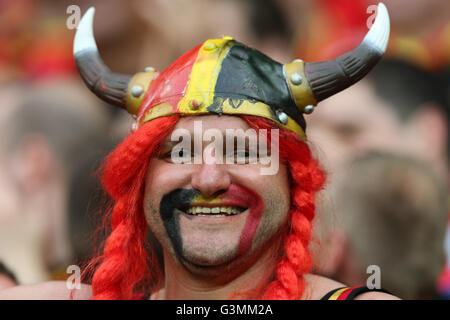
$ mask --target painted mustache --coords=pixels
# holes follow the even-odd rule
[[[160,215],[177,255],[182,256],[182,238],[180,232],[179,221],[180,211],[192,215],[215,215],[220,216],[240,214],[248,209],[250,212],[245,224],[244,230],[246,235],[240,235],[242,239],[239,250],[241,253],[247,250],[251,244],[253,236],[259,223],[263,208],[263,202],[260,196],[251,190],[239,185],[232,184],[225,192],[213,197],[205,197],[200,191],[193,189],[177,189],[165,195],[160,202]]]
[[[200,191],[193,189],[177,189],[164,196],[161,201],[160,212],[164,215],[163,220],[171,217],[175,209],[194,215],[201,214],[211,215],[223,213],[226,214],[237,214],[243,212],[248,208],[255,205],[258,201],[259,197],[253,191],[238,185],[232,184],[225,193],[212,197],[205,197]]]

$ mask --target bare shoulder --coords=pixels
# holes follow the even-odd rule
[[[73,298],[75,300],[84,300],[91,299],[92,295],[91,286],[89,285],[82,284],[79,289],[68,289],[65,281],[49,281],[51,282],[46,282],[28,285],[24,285],[12,287],[6,289],[0,290],[0,300],[69,300]]]
[[[309,299],[316,300],[320,299],[328,293],[333,290],[340,288],[347,287],[347,285],[331,279],[322,276],[311,274],[304,275],[306,283],[306,288],[304,296],[305,299]],[[374,292],[367,292],[360,294],[355,297],[355,300],[401,300],[397,297],[387,293],[372,291]]]
[[[355,300],[401,300],[401,299],[393,295],[387,293],[381,292],[365,292],[367,293],[363,293],[355,297]]]

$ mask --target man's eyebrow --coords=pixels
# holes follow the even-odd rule
[[[179,143],[179,141],[175,141],[167,140],[163,142],[161,146],[162,149],[170,148],[174,148],[172,147]]]
[[[170,148],[170,149],[174,147],[175,145],[179,144],[182,140],[182,138],[179,139],[181,140],[174,140],[176,141],[171,140],[167,140],[162,143],[161,148]],[[191,145],[192,147],[194,142],[191,138]]]
[[[242,134],[238,134],[234,133],[229,135],[225,131],[221,131],[221,137],[224,144],[225,142],[231,138],[235,144],[239,139],[245,138],[245,140],[246,146],[249,142],[250,137],[244,133]],[[179,140],[173,140],[167,139],[162,143],[161,147],[164,148],[171,148],[176,145],[180,143],[182,140],[181,136]],[[204,141],[203,138],[203,134],[202,136],[202,141],[203,143],[207,142],[211,142],[215,140],[215,136],[212,136],[210,140]],[[192,137],[191,140],[191,146],[194,142],[194,140]],[[259,138],[258,140],[258,144],[259,142]]]

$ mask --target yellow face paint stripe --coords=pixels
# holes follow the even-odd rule
[[[222,63],[233,43],[228,36],[221,39],[212,39],[205,42],[199,50],[196,60],[191,71],[185,95],[178,103],[178,109],[182,113],[202,113],[206,112],[206,107],[213,103],[215,88],[220,71]],[[192,103],[195,103],[194,107],[192,107]]]
[[[221,199],[218,197],[211,198],[207,198],[203,197],[204,196],[200,194],[195,196],[191,203],[192,206],[192,204],[201,203],[211,203],[209,204],[221,203]]]

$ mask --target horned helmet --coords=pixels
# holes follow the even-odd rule
[[[93,34],[94,7],[89,9],[80,22],[74,40],[74,54],[78,70],[86,85],[103,101],[126,110],[136,119],[135,128],[155,118],[171,115],[189,116],[206,114],[253,115],[270,119],[283,128],[296,132],[302,140],[306,140],[306,123],[303,115],[311,113],[319,102],[349,87],[365,76],[378,62],[386,50],[390,31],[390,22],[386,7],[381,2],[378,7],[376,20],[359,46],[355,49],[333,60],[318,62],[304,62],[300,58],[284,65],[275,61],[259,51],[251,48],[227,36],[220,39],[211,39],[185,53],[161,73],[150,67],[133,75],[113,73],[104,63],[99,54]]]

